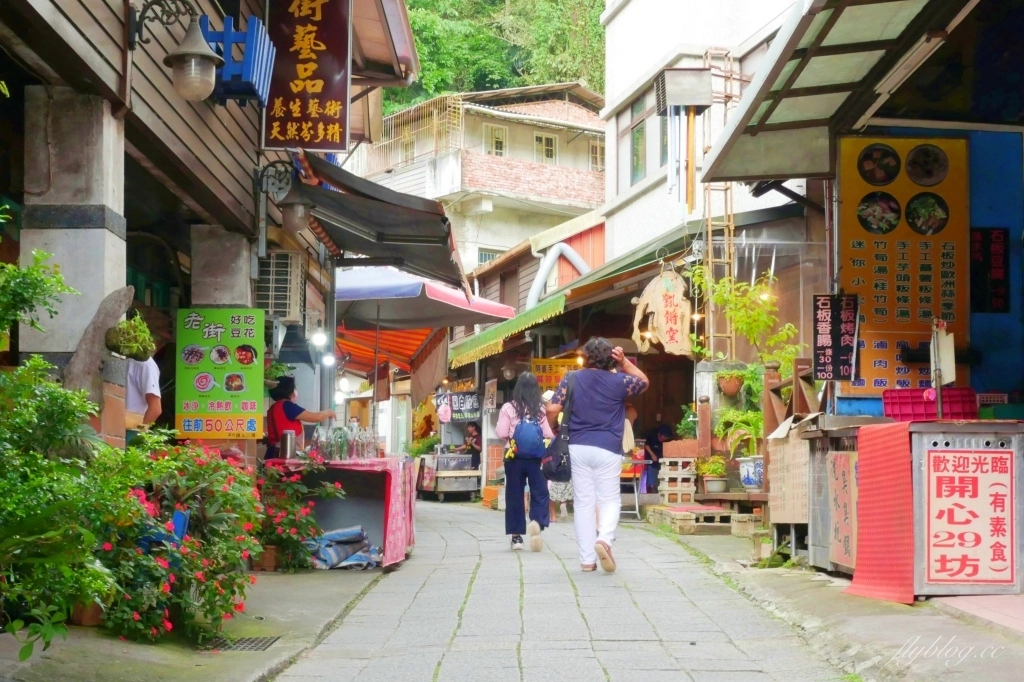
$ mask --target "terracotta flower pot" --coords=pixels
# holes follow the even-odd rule
[[[103,609],[99,603],[92,602],[88,604],[76,604],[73,609],[70,619],[71,624],[80,626],[91,627],[97,627],[102,623]]]
[[[723,376],[718,378],[718,384],[721,392],[728,397],[734,397],[739,393],[743,386],[743,378],[739,376]]]
[[[257,571],[273,572],[276,571],[278,564],[278,554],[279,548],[274,545],[263,545],[263,551],[258,562],[254,562],[253,569]]]

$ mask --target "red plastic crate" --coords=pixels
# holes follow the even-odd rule
[[[937,420],[937,402],[925,399],[925,389],[888,389],[882,393],[884,415],[901,422]],[[976,392],[970,388],[947,387],[942,390],[943,410],[943,419],[956,420],[978,419],[978,406]]]

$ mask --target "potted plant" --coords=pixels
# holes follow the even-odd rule
[[[722,370],[715,373],[715,377],[721,392],[728,397],[732,398],[736,397],[744,386],[745,370]]]
[[[770,360],[779,360],[784,372],[791,371],[793,362],[800,351],[802,345],[789,343],[797,334],[797,328],[791,323],[779,325],[777,300],[772,288],[776,278],[767,273],[750,284],[728,276],[713,280],[703,265],[690,269],[688,274],[694,294],[708,301],[726,317],[737,337],[744,339],[755,351],[758,362],[762,364]],[[734,396],[746,382],[749,387],[753,375],[740,370],[730,368],[716,374],[720,384],[726,383],[722,393],[735,388],[735,393],[726,395]],[[711,348],[699,347],[700,356],[707,358],[712,356]],[[738,357],[729,357],[718,351],[714,359],[736,361]],[[764,370],[754,370],[760,373]]]
[[[726,458],[720,455],[713,455],[705,458],[698,459],[695,465],[696,472],[702,479],[704,483],[704,488],[706,493],[723,493],[727,491],[727,477]]]
[[[663,446],[664,457],[671,458],[695,458],[697,453],[697,418],[696,414],[689,405],[681,405],[682,418],[676,426],[676,433],[680,440],[666,442]]]
[[[155,344],[149,329],[144,319],[138,314],[134,318],[123,320],[105,332],[105,345],[109,351],[140,362],[144,362],[153,356],[156,350]]]
[[[763,481],[763,456],[758,455],[758,446],[764,435],[764,421],[762,412],[754,410],[739,410],[732,408],[726,408],[719,412],[717,424],[714,431],[715,435],[724,441],[733,457],[738,452],[744,452],[745,456],[737,458],[739,464],[741,482],[748,491],[760,491]]]

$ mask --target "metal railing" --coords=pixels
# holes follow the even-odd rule
[[[373,145],[367,152],[366,172],[368,176],[402,167],[432,156],[461,147],[463,126],[463,103],[460,95],[448,95],[439,97],[384,118],[381,140]]]

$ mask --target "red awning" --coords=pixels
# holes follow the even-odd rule
[[[371,372],[374,365],[374,352],[376,331],[372,330],[351,330],[340,324],[337,330],[336,344],[337,358],[349,358],[345,368],[357,372]],[[412,359],[435,330],[431,329],[401,330],[382,330],[380,332],[380,360],[386,359],[405,371],[409,371]]]

